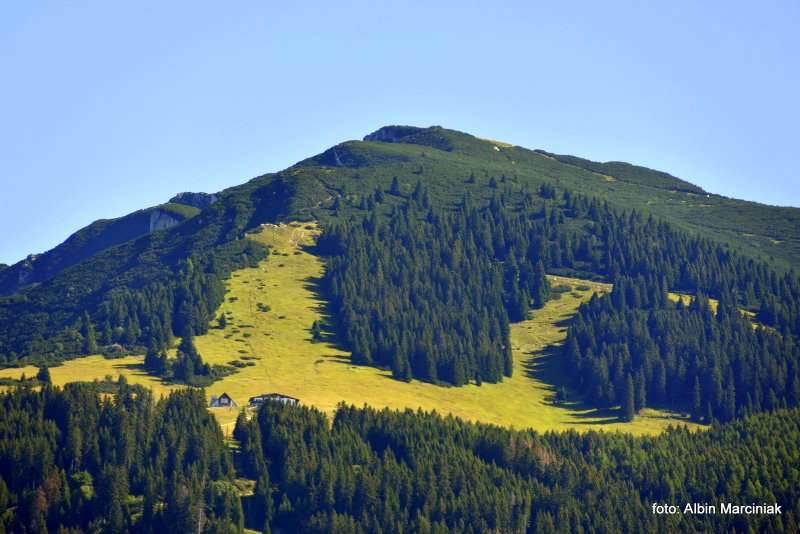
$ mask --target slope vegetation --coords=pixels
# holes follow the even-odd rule
[[[0,295],[7,295],[15,293],[28,286],[45,281],[57,275],[64,270],[104,250],[131,240],[156,230],[166,229],[193,217],[200,211],[197,207],[177,202],[170,202],[154,207],[140,210],[119,218],[96,221],[74,233],[57,247],[41,254],[33,254],[6,269],[0,269]]]
[[[278,392],[299,398],[303,404],[313,405],[331,414],[339,402],[377,407],[422,409],[505,426],[530,427],[542,430],[559,429],[622,429],[635,433],[654,433],[679,420],[649,409],[632,424],[618,424],[615,414],[598,412],[573,402],[555,404],[556,389],[549,380],[558,379],[548,358],[548,349],[564,340],[565,324],[580,304],[594,293],[608,291],[608,285],[561,278],[553,281],[559,285],[570,284],[575,288],[535,313],[534,318],[513,325],[514,375],[497,384],[470,385],[457,388],[444,387],[414,380],[409,383],[393,379],[390,372],[372,367],[351,365],[349,354],[339,349],[327,334],[321,342],[312,342],[310,329],[314,321],[325,319],[325,305],[317,292],[317,285],[323,271],[322,261],[308,251],[318,231],[315,225],[297,223],[293,225],[266,226],[250,237],[271,247],[273,254],[256,268],[247,268],[234,273],[221,312],[226,314],[227,326],[224,330],[210,329],[207,335],[196,338],[197,347],[210,363],[227,363],[237,359],[254,364],[212,385],[208,394],[227,393],[240,403],[259,393]],[[227,422],[235,416],[235,412],[220,411],[220,419]]]
[[[580,305],[594,294],[608,292],[608,284],[562,277],[551,277],[551,284],[562,289],[558,298],[550,301],[530,319],[512,325],[511,337],[514,360],[514,375],[496,384],[445,387],[415,380],[408,382],[393,379],[390,371],[351,364],[350,354],[340,349],[328,332],[319,343],[312,340],[311,327],[314,321],[326,321],[325,304],[317,290],[325,265],[309,249],[319,232],[315,224],[293,223],[285,225],[265,225],[248,237],[272,248],[271,256],[256,267],[235,271],[229,281],[225,300],[217,314],[226,314],[226,328],[210,328],[207,334],[194,339],[205,360],[213,364],[237,363],[243,367],[207,388],[207,396],[227,393],[241,406],[256,394],[276,392],[299,398],[302,404],[312,405],[332,415],[340,402],[379,408],[432,410],[470,420],[510,427],[549,430],[621,430],[635,434],[657,434],[671,424],[693,425],[677,415],[648,408],[631,423],[619,423],[616,410],[600,411],[579,403],[579,396],[568,390],[566,400],[558,401],[557,384],[564,382],[554,360],[555,349],[565,338],[566,324]],[[129,382],[152,388],[158,397],[176,388],[144,373],[141,355],[109,360],[97,355],[71,360],[49,370],[55,384],[125,375]],[[225,429],[230,432],[238,410],[212,409]],[[34,376],[36,367],[0,370],[0,377]]]

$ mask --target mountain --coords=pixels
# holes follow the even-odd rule
[[[264,222],[318,219],[323,225],[351,219],[369,211],[368,197],[397,183],[397,195],[389,195],[385,207],[402,206],[418,182],[424,187],[431,206],[448,210],[461,204],[465,193],[479,203],[500,195],[516,203],[528,191],[538,198],[540,192],[576,193],[620,211],[634,211],[667,223],[677,230],[712,241],[743,257],[758,260],[780,272],[800,261],[800,209],[772,207],[713,195],[665,173],[621,163],[600,163],[530,150],[438,127],[388,126],[366,136],[364,141],[346,141],[280,172],[263,175],[210,197],[200,194],[181,194],[165,205],[139,211],[118,219],[97,222],[77,232],[51,252],[31,257],[0,272],[0,287],[5,295],[21,291],[0,301],[0,357],[12,362],[27,354],[45,358],[80,353],[79,332],[84,309],[96,318],[98,329],[105,320],[124,330],[125,313],[116,302],[153,290],[155,283],[178,287],[178,276],[189,276],[185,264],[190,259],[212,277],[224,277],[244,260],[237,254],[246,249],[256,256],[255,245],[241,237]],[[167,308],[175,304],[174,295],[166,299],[160,320],[161,339],[172,339],[175,313]],[[129,340],[144,343],[149,325],[133,324]],[[202,317],[214,310],[208,306]]]
[[[88,226],[31,264],[38,278],[19,281],[20,264],[0,269],[0,279],[17,280],[13,293],[0,298],[0,366],[37,365],[36,378],[0,378],[11,391],[0,396],[0,518],[3,531],[146,531],[385,532],[732,531],[797,532],[800,413],[800,278],[791,268],[800,257],[800,210],[724,198],[669,174],[621,162],[604,163],[528,149],[437,127],[386,126],[358,141],[346,141],[279,172],[266,174],[215,194],[181,193],[164,205]],[[124,378],[53,386],[48,365],[99,352],[113,359],[128,352],[125,361],[86,358],[72,363],[147,374],[148,384],[178,389],[162,400]],[[299,404],[268,401],[249,412],[222,408],[210,417],[205,393],[182,385],[209,385],[208,394],[226,390],[241,400],[273,385],[287,395],[310,394]],[[452,415],[499,412],[509,405],[515,410],[503,426],[541,426],[547,433],[464,421]],[[759,513],[683,513],[684,504],[761,506]],[[358,399],[360,409],[340,402],[345,389]],[[595,432],[588,429],[612,423],[623,432]],[[648,437],[631,435],[658,418]],[[555,411],[573,414],[565,423]]]
[[[0,295],[10,295],[30,285],[40,283],[51,278],[67,268],[106,249],[151,232],[172,227],[196,215],[202,207],[209,205],[216,196],[203,193],[181,193],[165,204],[140,210],[118,218],[107,220],[98,220],[75,232],[62,243],[49,251],[39,254],[32,254],[18,263],[0,270]]]

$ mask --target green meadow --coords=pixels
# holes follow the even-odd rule
[[[389,371],[351,364],[348,352],[337,346],[331,333],[326,331],[322,341],[312,342],[310,329],[315,320],[326,324],[325,304],[319,293],[319,283],[324,270],[324,262],[310,251],[319,230],[314,223],[293,223],[286,225],[265,225],[248,237],[271,246],[271,256],[256,267],[236,271],[227,282],[227,295],[216,315],[226,314],[225,329],[213,325],[208,334],[194,338],[202,357],[211,364],[235,364],[239,370],[207,387],[207,396],[227,393],[242,407],[250,396],[273,391],[299,398],[301,402],[332,413],[338,403],[430,411],[508,427],[548,430],[620,430],[634,434],[655,434],[674,424],[696,426],[680,415],[647,408],[630,423],[619,422],[615,411],[601,411],[582,405],[577,395],[567,390],[566,400],[556,401],[557,384],[562,383],[555,349],[564,339],[568,322],[580,304],[596,293],[609,292],[608,284],[555,276],[551,277],[552,286],[563,286],[543,309],[533,311],[531,319],[511,325],[511,339],[514,356],[514,374],[500,383],[449,387],[417,381],[405,382],[393,379]],[[110,360],[96,355],[68,361],[50,371],[55,384],[125,375],[129,382],[151,387],[158,396],[175,387],[143,372],[141,355]],[[226,430],[230,430],[238,409],[211,409]],[[30,376],[36,373],[36,367],[1,370],[0,377],[17,377],[23,372]]]

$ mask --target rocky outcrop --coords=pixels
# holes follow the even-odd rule
[[[150,215],[149,230],[151,232],[158,230],[169,228],[178,224],[184,220],[178,218],[173,214],[157,208],[151,211]]]
[[[405,139],[416,134],[424,132],[423,128],[408,126],[398,126],[385,126],[372,133],[365,136],[363,140],[366,141],[379,142],[398,143],[405,142]]]
[[[187,205],[202,209],[214,203],[218,198],[216,194],[211,194],[200,192],[181,192],[171,198],[169,202]]]
[[[386,126],[364,137],[364,141],[411,144],[431,147],[439,150],[450,151],[454,148],[451,140],[446,134],[446,130],[438,126],[434,126],[427,128],[422,128],[407,126]]]

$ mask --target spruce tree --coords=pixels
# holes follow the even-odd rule
[[[635,395],[634,384],[632,376],[629,373],[626,378],[625,385],[623,392],[622,420],[628,422],[633,421],[635,413]]]
[[[322,333],[321,328],[319,324],[319,321],[315,320],[312,324],[310,332],[311,330],[312,341],[317,342],[322,339]]]
[[[85,354],[96,354],[98,350],[94,326],[87,312],[84,311],[82,328],[83,342],[83,350]]]
[[[37,380],[43,384],[51,384],[52,382],[50,373],[47,365],[42,365],[39,369],[36,376]]]

